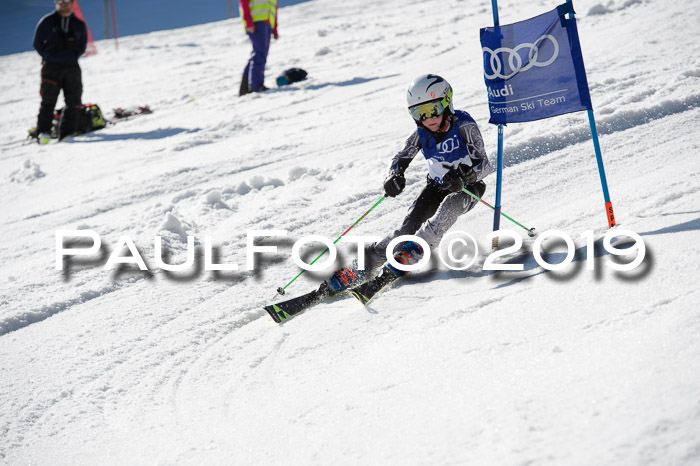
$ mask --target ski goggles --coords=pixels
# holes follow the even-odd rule
[[[444,112],[445,108],[440,101],[431,101],[411,107],[410,106],[409,111],[413,118],[418,121],[423,121],[429,118],[436,117],[440,115]]]
[[[54,4],[72,3],[74,1],[72,0],[54,0]]]
[[[443,113],[446,108],[448,108],[452,97],[451,88],[443,99],[430,101],[410,107],[408,109],[414,120],[421,121],[439,116]]]

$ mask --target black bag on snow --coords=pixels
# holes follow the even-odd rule
[[[81,134],[91,132],[105,127],[107,123],[103,115],[101,110],[97,104],[84,104],[79,111],[78,123],[75,131]],[[52,127],[52,138],[56,137],[62,139],[67,135],[65,128],[66,122],[64,122],[65,108],[56,110]]]
[[[106,121],[101,110],[97,104],[85,104],[83,107],[79,122],[78,131],[85,133],[104,128],[106,125]]]
[[[283,72],[276,80],[278,88],[279,87],[286,85],[304,80],[307,76],[307,72],[300,68],[291,68]]]

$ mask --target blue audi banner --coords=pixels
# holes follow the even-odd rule
[[[482,28],[480,32],[484,66],[484,73],[490,111],[490,123],[497,124],[532,121],[572,112],[592,109],[587,81],[575,19],[565,18],[566,13],[573,13],[573,5],[568,2],[549,12],[527,20],[505,26]]]

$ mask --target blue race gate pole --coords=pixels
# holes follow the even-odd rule
[[[498,124],[498,144],[497,167],[497,173],[496,196],[494,212],[493,231],[498,231],[500,228],[501,206],[502,169],[503,161],[503,124]],[[492,7],[494,22],[494,27],[499,27],[499,20],[497,0],[492,0]],[[492,248],[495,249],[498,247],[498,238],[497,236],[492,239]]]
[[[606,216],[608,220],[609,228],[614,227],[616,223],[612,203],[610,199],[607,183],[598,136],[593,111],[591,110],[587,110],[596,157],[597,163],[603,191],[605,203]]]
[[[593,110],[589,109],[587,111],[596,158],[604,196],[606,215],[608,222],[609,228],[614,227],[616,223],[612,203],[610,199],[607,182],[605,174],[601,151],[598,136]],[[574,13],[569,13],[569,19],[574,19],[575,17]],[[572,0],[566,0],[568,4]]]

